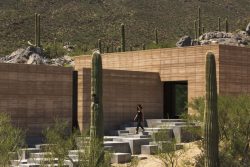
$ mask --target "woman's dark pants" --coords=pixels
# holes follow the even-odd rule
[[[138,134],[139,127],[141,127],[144,132],[144,129],[142,125],[142,121],[138,121],[137,123],[136,134]]]

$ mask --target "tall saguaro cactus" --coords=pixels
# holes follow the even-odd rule
[[[216,70],[215,57],[213,53],[209,52],[208,52],[206,56],[206,89],[205,102],[204,123],[204,144],[205,158],[205,162],[204,166],[207,167],[219,167],[219,154],[218,150],[219,136],[218,118],[217,101],[217,91],[216,74]]]
[[[40,47],[40,14],[35,13],[35,45],[36,47]]]
[[[101,55],[99,51],[95,51],[92,56],[92,60],[91,79],[91,115],[90,136],[90,153],[89,166],[96,166],[97,160],[102,159],[103,155],[102,153],[103,151],[103,138],[104,134],[103,129],[103,113],[102,108],[103,110],[102,103],[102,62]]]
[[[123,22],[121,25],[121,51],[124,52],[125,52],[125,28]]]
[[[102,61],[100,53],[97,51],[95,51],[92,56],[92,60],[91,79],[91,120],[90,137],[93,138],[97,137],[98,139],[102,140],[103,138],[103,120],[102,101]]]

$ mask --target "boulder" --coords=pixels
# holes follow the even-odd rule
[[[41,57],[39,57],[41,56],[35,53],[31,55],[30,54],[28,61],[27,60],[26,64],[42,64],[43,62]]]
[[[49,59],[43,52],[42,48],[38,47],[30,46],[25,49],[19,48],[21,49],[18,49],[9,55],[7,56],[1,57],[0,60],[1,63],[7,63],[34,64],[41,65],[39,64],[58,66],[62,66],[67,65],[74,66],[74,62],[72,58],[69,56],[65,56],[52,59]]]
[[[187,36],[184,36],[180,38],[180,39],[176,44],[177,47],[180,47],[191,46],[192,42],[192,41],[191,37]]]
[[[250,34],[250,23],[249,23],[246,28],[246,31],[249,36]]]

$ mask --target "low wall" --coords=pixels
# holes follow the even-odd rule
[[[71,129],[72,123],[72,68],[58,67],[39,65],[13,64],[2,64],[0,66],[0,112],[4,112],[11,115],[12,120],[15,125],[22,128],[27,131],[27,136],[40,136],[44,129],[53,123],[55,117],[59,117],[68,121]]]
[[[106,133],[110,130],[120,128],[118,127],[124,123],[132,121],[136,113],[136,104],[143,104],[143,111],[146,119],[155,118],[163,118],[163,85],[160,79],[159,73],[147,72],[126,71],[118,70],[108,70],[104,69],[103,72],[103,101],[104,123],[105,121],[104,128]],[[83,130],[88,128],[90,123],[90,102],[91,74],[89,68],[78,69],[78,121],[80,129]]]

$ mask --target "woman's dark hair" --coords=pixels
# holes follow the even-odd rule
[[[138,110],[142,109],[142,105],[140,104],[137,105],[137,110]]]

